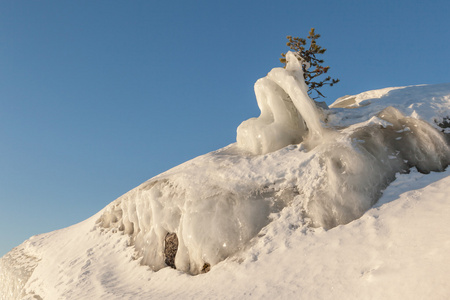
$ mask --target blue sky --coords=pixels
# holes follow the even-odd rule
[[[90,217],[116,198],[148,179],[187,160],[235,142],[236,127],[244,120],[259,115],[253,91],[253,83],[273,68],[281,66],[279,62],[280,53],[287,51],[286,35],[305,37],[312,26],[322,35],[318,43],[328,49],[324,57],[332,76],[342,80],[339,84],[323,91],[329,104],[341,96],[383,87],[450,82],[449,65],[450,1],[285,1],[281,3],[272,1],[0,1],[0,205],[0,256],[33,235],[69,226]]]

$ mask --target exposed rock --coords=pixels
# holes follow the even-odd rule
[[[166,265],[176,269],[175,262],[175,258],[178,248],[178,238],[176,234],[174,233],[168,233],[165,238],[165,244],[164,253],[165,261]]]

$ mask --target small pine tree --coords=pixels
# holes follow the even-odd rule
[[[311,28],[308,37],[310,43],[308,48],[306,39],[291,36],[287,36],[288,41],[286,45],[292,50],[299,60],[301,62],[305,81],[308,87],[308,93],[311,97],[314,92],[317,94],[311,99],[316,99],[320,97],[325,97],[318,89],[326,85],[332,86],[340,81],[338,79],[333,79],[329,76],[320,81],[314,81],[315,78],[328,72],[330,66],[323,67],[321,64],[325,61],[317,58],[315,55],[324,54],[327,50],[316,44],[316,40],[320,37],[320,34],[316,34],[314,28]],[[282,52],[280,60],[286,66],[286,54]]]

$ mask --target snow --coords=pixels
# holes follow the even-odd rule
[[[388,106],[392,106],[398,109],[405,115],[424,120],[436,128],[440,130],[437,125],[450,115],[450,97],[449,93],[450,83],[443,84],[410,86],[406,87],[394,87],[365,92],[354,96],[346,96],[338,99],[329,107],[334,109],[335,114],[329,117],[329,124],[335,126],[348,126],[352,124],[362,122],[375,115]],[[349,113],[348,108],[356,111]],[[350,113],[352,117],[347,117]]]
[[[446,286],[450,269],[450,230],[447,217],[450,212],[450,170],[444,171],[450,161],[448,138],[438,125],[450,115],[450,84],[382,89],[340,98],[327,110],[319,109],[307,95],[298,60],[288,56],[287,69],[277,68],[255,84],[255,92],[261,113],[260,117],[244,121],[237,130],[237,143],[193,159],[151,179],[120,197],[95,215],[80,224],[30,238],[0,259],[0,299],[88,299],[211,298],[381,299],[447,299],[450,295]],[[164,238],[171,233],[177,233],[178,243],[174,270],[165,264]]]
[[[449,295],[447,285],[450,268],[450,229],[448,225],[450,181],[450,172],[423,174],[413,171],[409,174],[398,175],[397,184],[389,186],[377,207],[372,208],[356,221],[328,230],[309,228],[300,225],[297,213],[294,209],[285,210],[277,216],[279,222],[273,222],[263,230],[249,248],[238,256],[219,263],[208,272],[194,277],[168,267],[154,273],[131,258],[134,254],[131,247],[127,246],[127,236],[92,230],[99,215],[71,227],[54,232],[33,237],[13,251],[24,251],[42,258],[26,287],[30,299],[35,294],[44,299],[138,299],[163,298],[215,298],[230,299],[234,298],[359,299],[446,299]],[[14,299],[4,295],[3,299]]]

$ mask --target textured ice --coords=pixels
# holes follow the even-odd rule
[[[0,299],[20,299],[25,296],[25,292],[23,289],[27,281],[30,277],[38,263],[38,259],[26,253],[25,249],[27,243],[24,244],[15,248],[5,255],[0,261]]]
[[[237,129],[237,142],[240,147],[254,154],[266,154],[282,148],[291,144],[296,144],[300,142],[305,138],[310,140],[320,138],[322,134],[322,128],[320,124],[320,114],[317,109],[315,104],[309,97],[307,93],[308,88],[304,81],[302,68],[297,58],[292,52],[288,52],[286,56],[287,62],[286,68],[273,68],[266,77],[257,81],[255,85],[255,92],[257,100],[261,113],[258,118],[253,118],[243,122]]]

